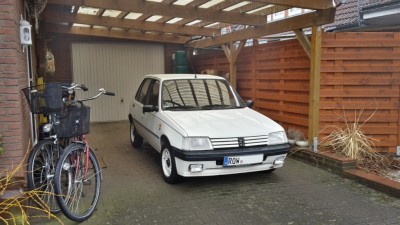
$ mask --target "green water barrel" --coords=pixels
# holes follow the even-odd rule
[[[187,56],[186,51],[180,50],[179,50],[175,52],[174,55],[173,65],[176,66],[187,66],[188,64]]]
[[[184,73],[189,73],[189,69],[188,66],[173,66],[173,73],[183,74]]]

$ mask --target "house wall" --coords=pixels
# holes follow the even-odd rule
[[[399,102],[400,98],[400,33],[324,33],[322,43],[321,78],[320,107],[320,138],[328,134],[332,131],[331,125],[344,125],[343,115],[346,115],[347,121],[353,123],[356,119],[361,124],[365,122],[362,128],[365,134],[369,135],[376,139],[375,144],[378,151],[385,152],[395,152],[400,140]],[[308,122],[309,78],[309,61],[297,40],[290,40],[243,48],[237,62],[238,92],[245,99],[255,99],[255,109],[280,123],[286,128],[293,127],[301,130],[307,136]],[[223,52],[215,52],[193,57],[197,72],[207,69],[229,72],[229,65]]]
[[[23,1],[17,0],[0,1],[0,94],[0,132],[2,145],[4,149],[4,153],[0,155],[0,171],[10,169],[20,163],[27,150],[30,137],[30,117],[29,108],[20,89],[28,87],[27,49],[24,53],[20,44],[19,31],[19,22],[24,10]],[[35,56],[33,56],[33,67],[36,65]]]

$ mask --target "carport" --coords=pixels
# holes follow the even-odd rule
[[[82,71],[74,64],[79,63],[90,66],[93,61],[89,61],[85,54],[92,51],[89,47],[96,48],[95,44],[109,44],[106,55],[110,56],[110,50],[114,52],[112,56],[115,61],[100,61],[104,68],[125,58],[123,51],[136,59],[135,64],[138,69],[135,73],[141,76],[149,72],[140,70],[146,60],[139,61],[143,53],[152,58],[151,51],[157,56],[156,63],[148,64],[147,69],[159,64],[158,73],[171,73],[171,54],[178,49],[184,49],[188,52],[201,49],[222,49],[229,61],[230,82],[236,87],[236,67],[238,56],[248,40],[257,39],[264,36],[293,31],[310,59],[309,138],[315,137],[318,131],[318,117],[321,40],[321,25],[333,22],[336,9],[341,1],[337,0],[304,1],[292,0],[261,0],[243,1],[231,0],[227,1],[217,0],[161,0],[137,1],[119,0],[115,1],[105,0],[55,0],[41,1],[23,0],[2,3],[4,10],[12,16],[4,19],[15,25],[10,29],[6,24],[8,34],[0,36],[5,42],[11,38],[13,45],[5,45],[8,53],[13,54],[12,59],[4,62],[7,70],[1,78],[1,86],[7,87],[6,91],[0,94],[2,118],[2,140],[5,151],[1,156],[4,160],[1,167],[8,168],[21,160],[27,148],[30,138],[34,143],[38,140],[37,129],[37,118],[30,116],[29,110],[20,90],[29,85],[35,85],[37,78],[44,77],[45,82],[77,82],[94,84],[93,89],[99,88],[104,82],[118,80],[123,84],[125,77],[120,72],[103,75],[91,74],[87,77],[78,77],[78,74],[85,74],[97,68],[86,68]],[[23,48],[19,43],[19,21],[21,17],[32,24],[33,45]],[[117,98],[117,103],[128,103],[140,77],[136,77],[129,89],[123,89],[117,84],[107,88],[121,94]],[[280,12],[297,8],[308,9],[308,13],[300,14],[271,22],[267,18],[275,15]],[[122,106],[120,116],[110,111],[105,117],[94,111],[93,121],[115,121],[125,119],[125,110]],[[45,75],[49,69],[47,50],[51,51],[54,56],[55,66],[55,75]],[[120,106],[98,101],[100,105],[105,105],[108,109],[116,108]],[[311,41],[305,34],[304,29],[312,27]],[[132,49],[120,45],[121,49],[113,48],[115,43],[137,47]],[[119,71],[122,69],[113,67],[111,71]],[[226,32],[227,28],[236,28],[230,32]],[[19,98],[8,96],[18,94]],[[125,61],[125,66],[131,63]],[[124,72],[131,70],[127,67]],[[154,47],[154,51],[148,50]]]
[[[87,1],[75,0],[71,1],[49,0],[45,10],[40,16],[41,22],[41,31],[46,34],[41,40],[43,47],[50,46],[56,53],[58,46],[63,44],[57,40],[58,34],[73,36],[75,42],[81,42],[97,40],[104,41],[104,38],[120,39],[125,42],[138,42],[142,44],[161,43],[167,48],[173,44],[172,50],[183,47],[189,52],[193,50],[207,48],[219,48],[223,50],[229,62],[230,83],[236,88],[236,62],[241,50],[248,39],[255,39],[269,35],[293,31],[311,60],[310,87],[309,135],[310,139],[318,134],[319,77],[321,40],[321,25],[333,22],[335,13],[335,8],[339,2],[330,0],[318,1],[296,1],[292,0],[278,1],[271,0],[261,1],[222,1],[218,0],[200,1],[190,1],[186,0],[170,1],[161,0],[153,1]],[[299,8],[310,9],[309,13],[291,17],[272,22],[267,21],[267,17],[291,8]],[[222,34],[221,30],[227,27],[241,28],[233,32]],[[305,35],[303,29],[312,27],[312,41]],[[165,51],[165,64],[169,63],[171,52]],[[77,78],[77,71],[75,67],[70,76]],[[56,76],[51,80],[56,81],[69,78],[61,78]],[[120,101],[128,100],[129,96],[121,96]],[[166,69],[159,72],[171,72],[167,64]],[[123,91],[116,85],[116,92]],[[56,67],[64,67],[59,61]],[[116,120],[122,117],[118,117],[104,120]],[[49,38],[53,43],[48,45]],[[55,54],[56,61],[59,56]],[[83,60],[75,60],[79,62]]]

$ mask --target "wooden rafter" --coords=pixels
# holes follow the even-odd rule
[[[146,1],[117,0],[112,1],[106,0],[67,0],[69,1],[61,0],[48,0],[49,4],[84,6],[98,8],[102,8],[134,12],[153,15],[159,15],[175,17],[179,17],[196,20],[196,19],[230,23],[235,24],[257,25],[265,23],[265,16],[253,15],[231,12],[220,11],[209,9],[197,8],[175,5],[171,5]]]
[[[245,40],[247,39],[256,38],[268,35],[280,33],[313,26],[326,24],[333,22],[335,14],[335,8],[329,8],[331,9],[322,10],[294,17],[289,18],[271,23],[249,28],[213,38],[208,38],[193,42],[188,44],[188,46],[202,48],[219,45],[233,41]]]
[[[46,24],[45,26],[46,32],[55,33],[60,33],[76,35],[83,35],[88,36],[103,37],[135,40],[139,40],[157,42],[170,43],[183,44],[189,40],[189,38],[176,36],[177,35],[168,35],[166,34],[162,35],[158,34],[151,34],[144,32],[135,32],[117,31],[105,29],[95,29],[80,27],[75,27],[69,28],[69,26],[65,26],[52,24]]]
[[[219,32],[217,29],[209,28],[204,28],[188,26],[177,25],[171,24],[167,24],[156,22],[148,22],[133,20],[122,20],[117,18],[107,17],[102,17],[80,14],[75,14],[56,12],[45,12],[42,16],[44,20],[53,23],[63,23],[61,22],[76,23],[109,27],[116,27],[128,29],[132,29],[152,31],[158,32],[190,35],[194,35],[213,36],[213,34]]]

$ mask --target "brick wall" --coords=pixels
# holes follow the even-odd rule
[[[23,14],[23,0],[2,0],[0,3],[0,135],[2,135],[2,140],[4,152],[0,157],[0,171],[8,169],[17,164],[21,161],[28,147],[30,136],[30,124],[29,109],[25,100],[20,90],[28,85],[27,65],[27,51],[23,52],[20,44],[19,31],[19,23],[21,14]]]

